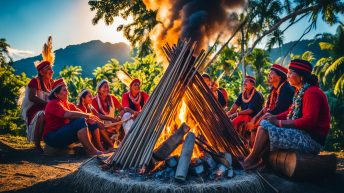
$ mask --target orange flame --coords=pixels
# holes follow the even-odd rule
[[[155,146],[155,148],[159,147],[162,143],[170,137],[173,133],[174,132],[173,125],[177,123],[178,125],[177,129],[178,128],[180,127],[182,123],[186,123],[191,129],[189,130],[192,132],[197,136],[199,133],[199,128],[198,130],[199,124],[192,118],[191,114],[188,109],[187,105],[184,100],[182,100],[179,111],[175,114],[179,117],[178,118],[177,120],[173,121],[168,125],[166,125],[164,129]],[[202,156],[202,152],[201,152],[196,144],[195,144],[192,156],[192,159],[197,158]],[[170,156],[178,155],[179,157],[180,153],[181,155],[182,145],[179,145],[171,154]]]

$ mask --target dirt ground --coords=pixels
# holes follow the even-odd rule
[[[0,138],[0,192],[4,191],[33,192],[76,192],[70,186],[63,190],[52,188],[55,187],[61,187],[60,184],[67,182],[69,178],[68,174],[74,172],[82,162],[88,158],[80,152],[75,155],[54,156],[54,157],[44,155],[40,155],[32,150],[33,145],[26,142],[25,138],[15,137],[7,135],[2,135]]]
[[[84,161],[88,158],[81,151],[74,155],[68,155],[52,157],[35,153],[32,149],[33,145],[26,142],[25,138],[15,137],[8,135],[0,135],[0,192],[25,192],[36,193],[41,192],[56,193],[60,192],[69,193],[74,193],[79,191],[76,188],[70,185],[71,175],[79,166]],[[337,187],[343,187],[344,181],[344,152],[337,153],[338,160],[337,169],[337,177],[334,179],[340,182],[332,181],[331,179],[331,183],[342,184]],[[266,177],[274,182],[282,182],[284,183],[273,184],[279,187],[290,187],[295,186],[294,182],[286,180],[274,175],[266,175]],[[299,183],[298,187],[311,187],[319,190],[318,186],[311,183]],[[328,152],[321,152],[324,154],[328,154]],[[295,193],[295,191],[289,191]]]

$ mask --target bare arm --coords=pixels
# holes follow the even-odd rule
[[[238,107],[239,106],[234,103],[231,108],[229,112],[228,111],[227,115],[230,115],[237,111]]]
[[[251,109],[248,109],[238,112],[238,115],[248,115],[253,113],[253,110]]]
[[[64,114],[64,118],[72,119],[83,118],[89,118],[90,114],[85,113],[76,111],[66,111]]]
[[[279,127],[286,128],[295,128],[294,120],[277,120],[276,117],[273,117],[268,120],[268,121],[273,124]]]
[[[48,102],[36,96],[37,89],[35,88],[28,87],[29,91],[29,96],[28,96],[30,101],[34,103],[41,104],[45,104]]]

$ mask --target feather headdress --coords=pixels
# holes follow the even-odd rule
[[[48,38],[47,42],[44,45],[42,51],[42,56],[43,60],[41,61],[35,61],[34,64],[36,68],[41,64],[44,62],[49,62],[52,67],[53,63],[54,65],[55,55],[52,49],[52,38],[51,34]]]
[[[129,87],[130,87],[130,85],[133,80],[133,78],[131,78],[131,77],[124,69],[120,69],[120,70],[116,72],[116,74],[119,80],[124,84]]]

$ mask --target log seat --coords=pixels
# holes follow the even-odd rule
[[[335,174],[336,169],[336,157],[334,154],[328,155],[322,155],[304,154],[293,151],[279,150],[277,151],[270,152],[269,157],[269,163],[273,170],[290,178],[301,179],[307,179],[327,176]]]

